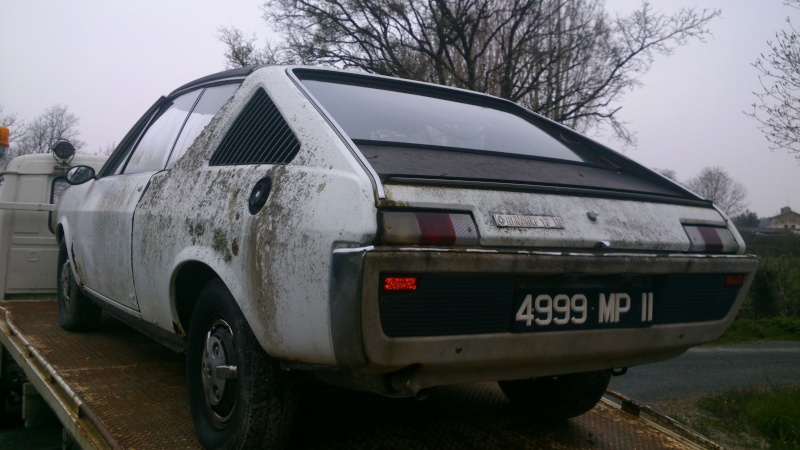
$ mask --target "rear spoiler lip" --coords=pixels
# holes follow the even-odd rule
[[[713,203],[707,200],[678,197],[631,191],[622,191],[610,189],[522,183],[486,180],[443,178],[396,176],[389,175],[381,177],[381,181],[386,184],[433,186],[443,186],[468,189],[486,189],[515,191],[558,195],[603,198],[649,202],[701,207],[708,208],[714,208]]]

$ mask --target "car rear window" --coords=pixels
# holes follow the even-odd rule
[[[291,71],[325,113],[354,144],[364,163],[369,165],[385,184],[425,184],[547,191],[567,195],[593,195],[695,204],[696,197],[684,189],[623,156],[579,134],[508,101],[468,91],[386,77],[299,68]]]
[[[496,153],[579,162],[586,161],[581,156],[521,116],[511,112],[482,105],[458,99],[441,98],[433,95],[311,79],[304,79],[303,84],[353,141],[364,141],[456,149],[490,153]]]

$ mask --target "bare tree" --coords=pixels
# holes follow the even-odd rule
[[[791,153],[795,153],[795,157],[800,161],[800,35],[787,16],[788,30],[782,30],[776,33],[776,41],[768,41],[769,53],[760,56],[753,65],[758,71],[762,91],[753,93],[758,100],[752,105],[752,112],[747,113],[761,122],[761,129],[769,142],[771,149],[783,149]],[[800,9],[800,0],[791,0],[784,3],[789,6]]]
[[[269,23],[283,34],[285,40],[277,46],[277,61],[327,65],[443,84],[492,94],[511,100],[564,124],[580,130],[607,124],[626,142],[632,142],[632,134],[616,117],[622,95],[640,85],[638,77],[649,69],[656,55],[666,55],[692,38],[702,40],[708,35],[707,25],[720,11],[683,9],[671,16],[655,13],[647,2],[629,16],[609,17],[601,0],[267,0],[262,8]],[[240,52],[250,55],[252,42],[240,34],[240,39],[221,39],[226,43],[229,66],[252,61],[252,58],[234,58]]]
[[[0,126],[5,127],[9,129],[10,138],[12,141],[17,140],[24,134],[24,124],[18,117],[15,113],[4,113],[4,107],[0,104]]]
[[[55,141],[59,139],[68,139],[78,151],[85,146],[84,142],[78,139],[79,133],[78,127],[79,118],[68,111],[65,105],[54,105],[46,110],[39,116],[30,121],[26,127],[26,133],[19,139],[14,147],[14,155],[19,155],[48,152]]]
[[[653,168],[652,170],[673,181],[677,182],[677,174],[674,170],[670,169]]]
[[[244,67],[259,63],[255,60],[257,51],[254,44],[256,39],[255,35],[248,37],[241,31],[235,28],[222,27],[218,29],[217,39],[226,46],[225,56],[226,62],[226,67],[230,69],[240,67]]]
[[[718,166],[703,168],[699,175],[687,181],[686,186],[697,194],[711,201],[728,215],[732,217],[742,212],[748,204],[746,200],[747,194],[747,189],[743,184],[731,178],[725,170]]]
[[[226,67],[230,69],[255,65],[287,63],[289,62],[280,50],[276,49],[271,43],[267,42],[264,48],[258,49],[255,44],[256,38],[254,34],[246,36],[244,32],[234,27],[222,27],[218,29],[217,39],[225,45],[225,53]]]

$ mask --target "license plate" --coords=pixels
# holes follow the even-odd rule
[[[585,329],[648,327],[653,323],[654,296],[652,291],[643,289],[583,288],[536,291],[532,289],[518,291],[515,296],[513,324],[512,331],[517,332],[559,331]]]

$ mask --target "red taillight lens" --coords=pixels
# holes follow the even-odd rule
[[[427,245],[438,245],[449,246],[454,245],[457,239],[452,221],[449,214],[431,213],[413,213],[416,217],[420,232],[420,244]]]
[[[689,252],[714,253],[736,253],[739,249],[739,245],[732,233],[729,229],[717,227],[703,226],[685,225],[684,229],[690,241]]]
[[[744,279],[744,275],[725,275],[724,285],[727,287],[738,287],[743,285]]]
[[[385,277],[383,284],[383,290],[389,292],[412,291],[417,291],[417,277]]]
[[[465,214],[430,212],[382,212],[382,242],[386,244],[407,245],[432,245],[437,246],[476,245],[478,241],[477,228],[470,214]]]

